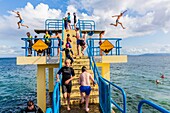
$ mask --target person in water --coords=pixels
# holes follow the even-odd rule
[[[22,109],[20,113],[43,113],[42,109],[36,105],[34,105],[34,102],[30,100],[27,102],[27,107],[23,109]]]
[[[71,82],[74,78],[75,75],[74,70],[71,66],[70,68],[70,61],[68,58],[65,62],[65,66],[61,68],[58,72],[56,76],[58,83],[60,80],[59,81],[59,76],[62,72],[62,92],[64,100],[65,103],[66,101],[67,98],[67,110],[70,111],[70,97],[72,85],[72,82]]]
[[[84,65],[82,68],[82,72],[79,78],[79,84],[81,85],[80,88],[81,99],[81,103],[85,103],[83,102],[86,101],[86,104],[85,109],[87,113],[89,110],[88,106],[89,104],[89,98],[91,90],[90,81],[91,79],[93,81],[93,85],[95,85],[95,82],[91,74],[87,72],[87,69]],[[86,96],[84,101],[84,99],[83,92],[85,92]]]
[[[120,19],[126,11],[122,12],[124,13],[120,13],[120,15],[115,15],[111,17],[117,17],[116,22],[116,24],[111,23],[110,25],[112,25],[117,26],[119,23],[124,30],[125,28],[121,22],[119,22]]]
[[[68,44],[66,44],[66,48],[65,48],[61,51],[65,51],[65,53],[66,59],[70,59],[71,61],[71,66],[74,61],[70,54],[71,52],[72,56],[74,55],[72,50],[70,49],[70,45]]]
[[[20,12],[17,11],[17,12],[13,10],[11,11],[17,14],[16,18],[17,16],[20,20],[18,23],[17,21],[18,27],[19,30],[21,25],[22,26],[29,28],[28,26],[23,24],[24,22],[24,21],[20,13]]]

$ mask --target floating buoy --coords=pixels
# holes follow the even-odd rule
[[[158,80],[156,80],[156,84],[159,84],[161,82]]]
[[[162,74],[161,77],[163,79],[166,77]]]

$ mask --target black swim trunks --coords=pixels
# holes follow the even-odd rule
[[[57,74],[61,74],[62,72],[62,92],[65,92],[70,93],[71,92],[72,82],[71,81],[67,84],[65,84],[65,80],[66,81],[72,77],[70,76],[75,76],[74,69],[71,67],[67,67],[65,66],[63,67],[59,70]]]
[[[71,93],[71,91],[72,85],[68,85],[62,84],[62,91],[63,95],[65,92],[70,93]]]

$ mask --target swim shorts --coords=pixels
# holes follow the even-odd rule
[[[71,20],[68,20],[68,23],[71,23]]]
[[[80,92],[85,92],[87,96],[88,95],[89,95],[91,91],[91,87],[89,86],[80,86]]]
[[[22,20],[20,20],[19,23],[23,24],[24,21]]]
[[[72,48],[71,44],[68,42],[67,41],[66,46],[68,43],[70,49],[71,48]]]
[[[81,41],[80,39],[77,39],[77,45],[80,45]]]
[[[120,21],[117,19],[116,22],[117,23]]]
[[[62,84],[62,92],[63,94],[67,92],[67,93],[71,93],[71,90],[72,86],[73,85],[69,84],[68,85]]]
[[[80,46],[84,46],[85,44],[84,40],[80,40]]]

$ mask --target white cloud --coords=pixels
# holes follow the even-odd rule
[[[36,35],[33,30],[36,28],[44,28],[44,21],[48,18],[53,18],[60,19],[67,15],[67,11],[71,13],[76,12],[79,19],[92,19],[96,21],[97,29],[101,29],[106,31],[105,37],[119,37],[123,38],[130,37],[135,37],[147,35],[155,32],[159,32],[161,29],[164,33],[168,33],[170,30],[170,0],[151,0],[147,1],[143,0],[126,0],[122,1],[118,0],[117,1],[105,0],[88,0],[84,1],[74,0],[69,0],[66,12],[62,12],[61,9],[52,9],[46,4],[41,3],[34,7],[29,1],[26,6],[22,8],[15,9],[22,14],[24,20],[24,24],[29,25],[29,29],[22,27],[18,31],[17,26],[18,18],[14,17],[17,16],[9,10],[10,15],[1,15],[0,18],[1,23],[0,30],[0,36],[2,44],[4,39],[9,41],[7,45],[10,43],[10,46],[14,47],[15,46],[20,47],[24,43],[19,39],[22,37],[26,37],[26,32],[30,31],[32,35]],[[121,18],[120,20],[127,29],[123,30],[120,25],[117,27],[111,26],[110,23],[115,23],[116,18],[112,18],[111,16],[120,13],[126,9],[131,10],[137,13],[128,14]],[[126,52],[131,53],[129,52],[135,53],[140,52],[138,53],[147,52],[152,52],[155,50],[148,48],[144,49],[136,48],[129,49],[127,48]],[[170,50],[160,49],[160,51],[168,51]],[[87,10],[81,13],[80,10]],[[159,49],[154,49],[157,50]]]

